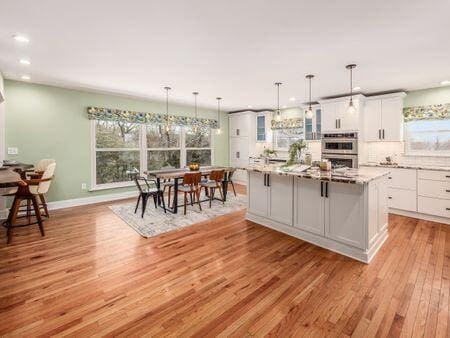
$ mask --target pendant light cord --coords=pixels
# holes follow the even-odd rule
[[[277,115],[279,116],[281,114],[280,109],[280,85],[283,83],[279,82],[276,82],[275,84],[277,87]]]
[[[218,126],[220,130],[220,101],[222,98],[220,97],[215,98],[217,99],[218,105],[217,115],[218,121]]]

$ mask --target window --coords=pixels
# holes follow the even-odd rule
[[[185,136],[186,158],[186,163],[197,162],[202,166],[206,166],[211,165],[211,128],[197,128],[196,133],[192,127],[185,127]]]
[[[147,125],[146,128],[147,152],[147,170],[156,170],[167,167],[181,168],[181,128],[178,126],[172,126],[168,132],[165,132],[164,127],[160,125]]]
[[[265,125],[265,116],[263,115],[259,115],[261,116],[257,116],[257,141],[264,141],[266,140]]]
[[[291,129],[281,129],[274,131],[274,146],[275,150],[288,151],[290,145],[295,142],[301,139],[304,139],[304,137],[302,129],[298,129],[295,128]]]
[[[172,126],[168,133],[164,130],[164,126],[135,124],[123,122],[92,120],[92,180],[92,189],[118,187],[132,185],[131,178],[129,171],[138,170],[141,174],[148,170],[156,170],[166,167],[181,168],[194,161],[203,166],[212,165],[212,134],[210,128],[200,128],[194,133],[193,128],[189,127]]]
[[[134,167],[139,170],[140,164],[140,139],[139,135],[140,125],[122,122],[100,121],[95,121],[95,132],[96,136],[95,143],[96,183],[101,184],[122,182],[130,180],[126,172]]]
[[[405,136],[405,151],[406,155],[450,156],[450,120],[415,120],[413,121],[405,122],[404,130]]]

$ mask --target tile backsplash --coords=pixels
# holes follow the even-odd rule
[[[366,142],[362,144],[362,148],[360,152],[360,163],[376,162],[374,163],[384,162],[387,156],[391,156],[395,162],[402,164],[418,164],[427,165],[446,166],[450,166],[450,157],[434,156],[415,156],[405,155],[403,142]]]

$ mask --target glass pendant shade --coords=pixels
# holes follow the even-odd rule
[[[278,112],[276,115],[275,120],[277,121],[281,121],[281,112]]]
[[[311,75],[306,75],[306,79],[308,79],[309,85],[309,106],[305,113],[305,118],[310,119],[314,118],[313,117],[313,112],[311,104],[312,100],[311,101],[312,86],[311,81],[312,83],[312,78],[314,78],[314,75],[310,74]]]
[[[308,110],[306,110],[305,114],[305,118],[310,119],[314,118],[313,117],[313,112],[311,108],[308,108]]]
[[[356,113],[356,108],[355,108],[352,100],[351,100],[347,109],[347,113],[348,115],[352,115]]]

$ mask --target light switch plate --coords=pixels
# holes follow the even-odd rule
[[[18,153],[18,148],[16,147],[8,147],[8,155],[17,155]]]

